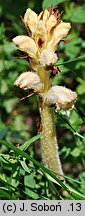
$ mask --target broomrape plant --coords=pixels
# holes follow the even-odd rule
[[[58,152],[58,144],[57,142],[54,121],[54,105],[56,106],[56,110],[59,111],[63,109],[66,110],[73,109],[77,97],[76,93],[65,87],[56,85],[52,87],[52,78],[51,73],[55,73],[54,63],[58,61],[57,50],[59,42],[65,37],[66,37],[71,27],[70,23],[63,22],[61,19],[61,15],[56,7],[54,8],[52,7],[47,10],[43,10],[38,16],[35,12],[28,8],[23,18],[22,19],[27,29],[29,36],[22,35],[14,37],[13,41],[18,48],[26,54],[27,60],[29,60],[30,68],[33,70],[22,73],[15,82],[15,85],[25,90],[32,89],[34,94],[35,93],[39,95],[39,108],[41,119],[41,129],[44,134],[41,139],[41,152],[43,161],[45,165],[49,168],[62,174],[63,174]],[[65,180],[61,177],[58,177],[62,180]]]

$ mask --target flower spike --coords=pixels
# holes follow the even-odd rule
[[[35,12],[28,8],[25,13],[24,18],[21,18],[28,31],[28,36],[24,35],[16,36],[13,41],[20,51],[24,52],[24,57],[27,57],[27,60],[29,60],[29,65],[32,71],[25,72],[20,75],[15,82],[15,85],[25,90],[32,90],[26,97],[22,98],[23,99],[37,93],[39,97],[39,104],[40,118],[41,122],[40,123],[41,129],[44,135],[41,139],[41,152],[43,161],[46,166],[51,169],[61,174],[59,177],[57,174],[57,177],[64,181],[64,177],[61,177],[63,173],[59,157],[58,150],[58,145],[56,137],[56,133],[54,124],[53,105],[56,105],[57,112],[63,109],[66,110],[73,109],[74,105],[76,101],[77,97],[76,93],[65,87],[56,85],[57,86],[52,86],[52,78],[58,73],[59,69],[55,64],[58,60],[58,54],[57,56],[59,42],[63,40],[67,36],[69,31],[71,27],[70,23],[64,22],[61,20],[61,16],[62,12],[60,14],[58,8],[53,6],[49,9],[44,9],[38,16]]]

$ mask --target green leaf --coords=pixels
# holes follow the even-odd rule
[[[74,8],[72,13],[71,16],[71,21],[74,22],[81,23],[85,23],[85,6],[80,6],[75,8]]]
[[[83,6],[78,6],[76,7],[74,2],[73,1],[69,4],[69,8],[67,8],[67,13],[63,16],[65,20],[69,20],[76,23],[84,23],[85,21],[85,7],[84,3]]]
[[[32,199],[38,199],[39,198],[39,195],[32,190],[36,187],[35,181],[32,175],[29,175],[24,177],[24,184],[26,186],[25,191],[28,196],[31,197]],[[30,187],[28,188],[28,187]],[[29,189],[29,188],[31,188]]]
[[[42,137],[43,135],[44,134],[41,134],[37,135],[27,141],[22,145],[21,144],[20,149],[24,151],[34,142],[38,139]]]
[[[72,58],[78,55],[79,52],[81,48],[82,39],[78,37],[79,38],[75,38],[68,43],[67,43],[65,47],[65,51],[66,55]]]
[[[21,156],[26,158],[28,161],[32,161],[37,167],[39,167],[46,172],[55,180],[56,184],[58,184],[56,183],[60,184],[60,186],[64,188],[66,191],[67,189],[67,188],[65,184],[52,173],[45,167],[40,163],[26,153],[22,151],[18,148],[17,148],[13,145],[4,140],[0,140],[0,143],[4,145],[15,152],[16,154],[21,155]]]
[[[3,191],[0,187],[0,195],[3,199],[5,196],[5,200],[6,199],[12,200],[13,199],[11,195],[7,192],[4,190]]]
[[[69,129],[71,129],[74,135],[77,136],[82,139],[85,139],[85,137],[78,133],[75,129],[76,128],[73,128],[75,127],[75,123],[74,122],[74,127],[73,126],[70,122],[70,121],[67,120],[66,116],[62,117],[64,116],[60,114],[61,113],[56,112],[57,116],[59,116],[64,122],[63,126]],[[76,122],[76,126],[79,127],[80,124],[79,121],[82,121],[81,116],[79,120],[77,124]],[[78,124],[79,122],[79,126]],[[77,117],[78,117],[78,116],[77,115]],[[75,120],[76,120],[76,119],[75,118]]]
[[[85,83],[78,85],[76,90],[79,96],[80,95],[85,94]]]
[[[17,163],[17,158],[15,157],[12,156],[14,155],[10,156],[9,154],[2,154],[1,152],[0,156],[0,160],[4,162],[4,163],[11,164],[9,165]]]
[[[77,87],[77,91],[79,95],[85,94],[85,85],[82,84]]]
[[[18,98],[14,97],[16,98],[11,98],[9,99],[4,101],[3,105],[5,108],[7,112],[8,113],[12,112],[13,109],[17,102],[19,101]]]
[[[55,6],[65,1],[63,0],[51,0],[47,1],[49,0],[44,0],[42,6],[44,8],[48,8],[52,6],[52,5]]]
[[[25,171],[29,173],[30,173],[30,171],[25,161],[27,159],[23,158],[22,162],[20,159],[20,163]]]
[[[4,69],[4,65],[2,60],[0,60],[0,74]]]
[[[6,135],[8,131],[8,128],[2,128],[0,131],[0,139],[3,139]]]
[[[29,160],[33,162],[36,166],[40,167],[43,171],[49,174],[50,176],[51,181],[55,182],[55,183],[60,185],[63,189],[68,191],[73,197],[72,193],[76,193],[75,194],[76,197],[78,194],[78,198],[83,199],[85,199],[85,197],[81,194],[79,193],[75,190],[73,189],[72,191],[72,188],[66,184],[65,184],[58,178],[52,173],[54,172],[52,172],[47,168],[45,167],[40,163],[33,158],[31,157],[26,153],[22,151],[18,148],[17,148],[13,145],[4,140],[0,140],[0,143],[4,145],[15,152],[17,154],[23,156],[21,157],[25,157],[29,162]]]
[[[64,158],[68,157],[68,156],[70,153],[71,149],[65,146],[61,149],[60,153],[61,154],[59,155],[64,154]]]
[[[75,157],[79,157],[81,153],[80,149],[77,147],[73,149],[73,152],[72,150],[70,154]]]
[[[7,91],[8,90],[7,81],[2,79],[1,81],[1,85],[0,90],[2,95],[4,95]]]
[[[82,186],[84,186],[85,188],[85,171],[81,172],[83,173],[79,173],[78,178],[79,176],[79,180],[81,181]]]
[[[35,188],[36,186],[36,184],[34,178],[32,174],[28,175],[26,175],[24,179],[25,185],[31,188]]]
[[[17,50],[17,47],[11,42],[9,43],[4,44],[3,49],[5,53],[9,56],[12,52]]]
[[[82,123],[83,122],[81,118],[78,113],[74,110],[73,110],[69,119],[69,121],[73,128],[77,131]]]
[[[0,156],[0,161],[2,161],[4,163],[9,164],[9,162],[8,161],[4,159],[5,158],[1,156],[1,153]]]

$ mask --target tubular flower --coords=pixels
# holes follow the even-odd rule
[[[60,111],[62,109],[69,110],[67,109],[72,109],[74,108],[74,104],[76,100],[77,96],[76,92],[74,92],[69,89],[65,87],[56,85],[56,86],[51,87],[46,95],[46,100],[48,104],[55,104],[57,108],[57,111]]]
[[[56,85],[57,86],[52,86],[52,78],[50,73],[53,68],[54,63],[58,60],[57,53],[57,48],[60,41],[65,37],[66,37],[71,27],[70,23],[63,22],[60,18],[59,10],[51,7],[49,10],[44,10],[38,15],[33,11],[31,9],[27,9],[25,15],[22,19],[28,31],[29,36],[25,36],[23,35],[13,38],[13,41],[18,48],[26,54],[28,60],[29,58],[30,67],[32,71],[25,72],[20,75],[15,82],[15,86],[16,85],[25,90],[32,89],[33,93],[37,93],[39,96],[39,108],[41,119],[40,125],[42,129],[41,131],[44,135],[41,138],[41,153],[44,164],[49,168],[54,170],[54,171],[58,172],[62,175],[63,173],[59,157],[58,150],[58,143],[57,143],[55,127],[54,122],[53,105],[56,105],[57,112],[63,109],[67,110],[69,109],[73,109],[77,97],[76,93],[65,87]],[[62,180],[64,180],[63,177],[56,176]],[[53,75],[56,75],[55,70],[54,69]]]
[[[39,16],[34,12],[30,9],[27,9],[23,19],[26,27],[28,31],[29,35],[30,36],[25,36],[23,35],[13,38],[13,42],[17,45],[20,50],[25,52],[26,53],[27,53],[30,58],[31,68],[36,71],[38,70],[38,68],[40,65],[45,67],[53,64],[58,60],[57,54],[55,52],[57,49],[58,43],[65,37],[66,37],[70,29],[71,28],[70,23],[63,22],[59,17],[58,13],[57,15],[52,9],[52,12],[51,12],[47,10],[46,9],[39,14]],[[42,59],[45,58],[45,60]]]
[[[23,90],[32,89],[36,92],[38,91],[39,94],[39,90],[40,92],[42,88],[43,90],[43,85],[40,80],[39,76],[33,72],[25,72],[21,74],[17,79],[14,84],[20,87],[21,88],[25,89]]]

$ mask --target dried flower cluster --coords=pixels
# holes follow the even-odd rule
[[[26,13],[22,19],[28,31],[29,36],[22,35],[14,37],[13,41],[18,48],[22,51],[27,54],[27,59],[29,59],[30,67],[32,71],[25,72],[21,74],[15,82],[15,84],[21,88],[26,89],[31,89],[38,94],[41,102],[40,105],[40,110],[42,127],[42,131],[44,131],[45,136],[41,139],[42,145],[42,156],[45,163],[48,167],[58,171],[62,173],[59,159],[57,151],[57,143],[55,133],[53,118],[52,108],[51,106],[55,104],[58,111],[62,109],[68,110],[73,108],[75,102],[77,97],[76,93],[64,87],[56,85],[52,87],[52,80],[50,77],[50,70],[58,59],[57,52],[57,48],[60,41],[65,37],[66,37],[71,27],[70,23],[63,22],[59,13],[58,9],[52,7],[48,10],[44,10],[38,15],[33,11],[31,9],[27,9]]]

